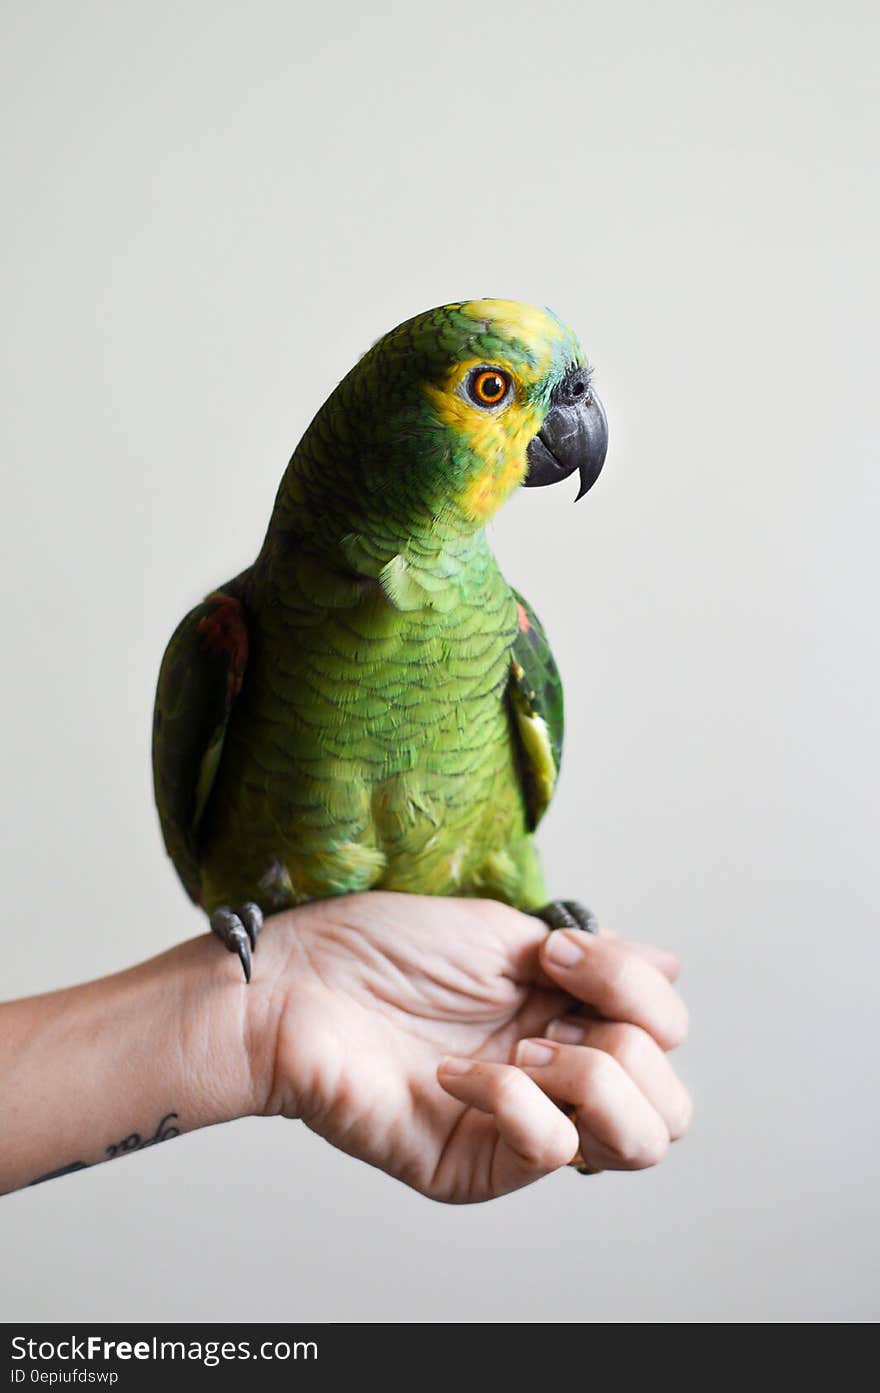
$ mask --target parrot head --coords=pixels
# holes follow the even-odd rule
[[[324,404],[291,461],[292,487],[301,505],[345,520],[360,531],[387,531],[393,518],[395,532],[481,528],[518,486],[543,486],[579,474],[579,499],[593,486],[604,464],[608,438],[606,416],[592,385],[592,371],[574,334],[550,311],[512,301],[483,299],[451,304],[422,313],[387,333],[355,366]]]

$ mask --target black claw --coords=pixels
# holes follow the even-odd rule
[[[251,948],[247,938],[245,937],[236,942],[236,947],[242,966],[246,984],[250,984],[252,968]]]
[[[263,925],[263,914],[258,905],[252,902],[247,902],[240,907],[237,912],[240,920],[243,925],[249,939],[251,950],[255,950],[257,937]]]
[[[257,906],[249,904],[242,907],[242,911],[237,912],[232,910],[227,906],[221,906],[212,914],[210,922],[212,932],[217,936],[228,950],[237,954],[241,962],[246,983],[250,983],[252,972],[252,949],[255,945],[257,933],[262,923],[262,915]]]
[[[563,929],[577,929],[595,935],[599,930],[598,920],[591,910],[573,900],[554,900],[541,908],[531,912],[537,917],[541,918],[552,930]]]

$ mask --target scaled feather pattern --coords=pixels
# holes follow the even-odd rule
[[[155,706],[153,749],[155,792],[166,847],[190,897],[207,910],[252,900],[268,913],[329,895],[373,889],[495,897],[527,910],[548,898],[532,835],[554,792],[562,751],[564,697],[549,645],[535,613],[504,579],[486,542],[485,524],[526,478],[530,447],[566,374],[587,367],[575,336],[551,312],[507,301],[483,300],[448,305],[420,315],[384,336],[345,377],[310,424],[282,479],[262,549],[252,567],[208,594],[177,626],[162,660]],[[503,388],[501,403],[475,400],[474,391]]]

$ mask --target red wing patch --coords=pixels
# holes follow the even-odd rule
[[[227,700],[232,701],[240,691],[248,658],[249,646],[248,632],[242,606],[236,598],[224,592],[216,592],[207,597],[207,603],[214,603],[214,610],[197,623],[206,648],[212,655],[227,654],[229,659],[227,678]]]
[[[525,609],[521,602],[517,602],[518,624],[519,630],[523,633],[527,633],[531,630],[531,625]]]

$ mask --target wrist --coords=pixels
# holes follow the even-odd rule
[[[169,1005],[173,1013],[172,1033],[177,1037],[181,1087],[188,1096],[190,1115],[195,1128],[260,1113],[267,1074],[265,1031],[260,1029],[263,1002],[253,1000],[253,985],[245,985],[237,957],[227,952],[214,935],[205,934],[184,943],[156,961],[170,989]]]
[[[4,1133],[0,1150],[0,1194],[58,1171],[89,1166],[162,1138],[163,1125],[170,1120],[173,1135],[233,1119],[260,1109],[264,1087],[257,1054],[247,1050],[247,990],[233,969],[239,967],[209,935],[202,935],[134,968],[72,988],[3,1005],[0,1026],[0,1074],[4,1082]]]
[[[308,1042],[302,1039],[296,1022],[305,1015],[312,973],[306,948],[316,910],[280,914],[268,919],[258,941],[250,984],[244,983],[238,958],[226,951],[215,937],[208,933],[171,951],[175,966],[167,979],[179,983],[179,998],[175,1007],[182,1055],[186,1062],[186,1081],[197,1126],[249,1116],[284,1115],[289,1118],[300,1117],[308,1087]]]
[[[278,914],[268,919],[258,941],[250,984],[243,988],[240,995],[244,1010],[241,1039],[248,1061],[249,1083],[248,1112],[261,1116],[283,1115],[291,1120],[302,1116],[314,1083],[313,1034],[309,1026],[315,979],[308,949],[308,939],[326,911],[324,903]]]

